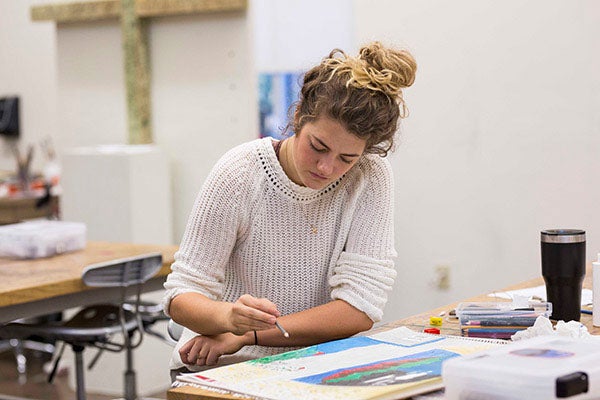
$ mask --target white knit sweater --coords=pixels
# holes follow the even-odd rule
[[[288,178],[278,161],[270,138],[263,138],[240,145],[226,153],[214,167],[200,191],[190,216],[180,247],[165,285],[164,307],[167,314],[170,300],[181,293],[197,292],[215,300],[234,302],[245,293],[267,298],[276,304],[283,316],[320,305],[335,299],[341,299],[367,314],[374,322],[379,321],[396,275],[393,260],[395,256],[393,232],[393,180],[389,161],[376,155],[365,155],[339,180],[320,190],[299,186]],[[246,346],[232,356],[221,356],[219,365],[280,353],[291,348]],[[184,366],[177,352],[178,348],[197,334],[186,329],[175,350],[170,365],[171,370]],[[317,233],[312,233],[311,226],[317,227]]]

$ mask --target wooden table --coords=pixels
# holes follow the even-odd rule
[[[387,329],[402,326],[407,326],[415,330],[420,330],[430,327],[428,319],[432,316],[437,316],[444,312],[444,321],[441,330],[441,334],[456,335],[461,335],[459,324],[457,319],[453,319],[448,317],[450,311],[456,308],[459,302],[456,302],[431,310],[387,324],[379,329]],[[507,287],[497,292],[501,292],[529,288],[539,286],[544,284],[544,280],[540,277]],[[594,335],[600,335],[600,327],[594,327],[592,323],[592,315],[581,313],[581,323],[585,325],[590,333]],[[490,297],[487,293],[464,300],[468,302],[487,301],[509,301],[505,299]],[[584,281],[583,288],[592,289],[592,272],[590,266],[587,271]]]
[[[0,257],[0,323],[5,323],[19,318],[32,317],[90,304],[119,299],[120,288],[90,288],[84,285],[81,278],[83,269],[90,264],[159,251],[163,256],[163,265],[160,271],[144,285],[143,292],[161,289],[165,278],[169,272],[177,246],[140,245],[104,242],[88,242],[85,249],[51,257],[29,260],[12,260]]]
[[[406,326],[414,330],[421,331],[425,328],[429,328],[429,318],[432,316],[440,316],[443,312],[443,324],[441,328],[441,333],[449,335],[461,335],[458,319],[449,317],[449,313],[456,308],[459,302],[456,302],[387,324],[368,332],[368,334],[401,326]],[[218,393],[189,386],[176,388],[168,390],[167,395],[167,400],[215,400],[219,399],[236,400],[242,400],[250,398]],[[539,286],[544,284],[543,279],[540,277],[507,287],[497,292],[521,289]],[[581,314],[581,321],[588,329],[591,334],[596,335],[600,335],[600,327],[594,327],[592,323],[592,316],[588,314]],[[487,293],[463,300],[468,302],[485,301],[509,301],[505,299],[489,297]],[[588,289],[592,289],[592,273],[590,264],[587,271],[583,286]]]

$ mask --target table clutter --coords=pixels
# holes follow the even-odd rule
[[[552,310],[552,304],[547,302],[529,301],[525,303],[507,302],[466,302],[460,303],[456,309],[456,314],[459,320],[460,327],[462,336],[499,339],[510,339],[516,332],[524,330],[534,325],[536,320],[540,316],[550,317]]]

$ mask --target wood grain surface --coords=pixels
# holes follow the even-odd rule
[[[83,283],[81,279],[82,271],[87,265],[117,259],[154,252],[160,252],[163,256],[163,266],[157,275],[166,276],[169,272],[177,246],[136,245],[130,244],[103,242],[88,242],[85,249],[51,257],[29,260],[16,260],[0,258],[0,307],[42,300],[52,297],[89,290]]]

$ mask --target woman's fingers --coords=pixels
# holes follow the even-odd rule
[[[232,306],[231,313],[231,322],[234,327],[233,332],[239,335],[251,330],[263,330],[272,328],[276,321],[276,319],[280,314],[275,304],[264,298],[256,298],[250,295],[246,294],[240,297]]]
[[[208,365],[215,365],[223,354],[232,354],[239,350],[244,345],[240,338],[234,335],[228,333],[214,336],[197,336],[186,343],[180,348],[179,352],[182,361],[186,364],[194,364],[199,366]]]
[[[265,298],[257,298],[248,294],[240,296],[239,301],[251,308],[273,316],[276,318],[280,316],[280,312],[278,311],[277,307],[274,303],[269,300]]]
[[[217,350],[214,347],[208,354],[205,360],[206,365],[215,365],[222,354]]]
[[[194,346],[194,351],[196,351],[197,355],[197,359],[196,363],[201,360],[205,360],[207,357],[210,349],[208,345],[207,346],[204,340],[198,340]]]
[[[189,364],[204,365],[210,351],[210,346],[206,342],[206,337],[201,336],[197,336],[192,339],[183,345],[179,350],[180,358],[185,364]]]
[[[194,364],[196,360],[196,354],[190,354],[190,351],[195,342],[195,338],[194,338],[184,344],[179,350],[179,354],[181,359],[183,363],[190,364]]]

